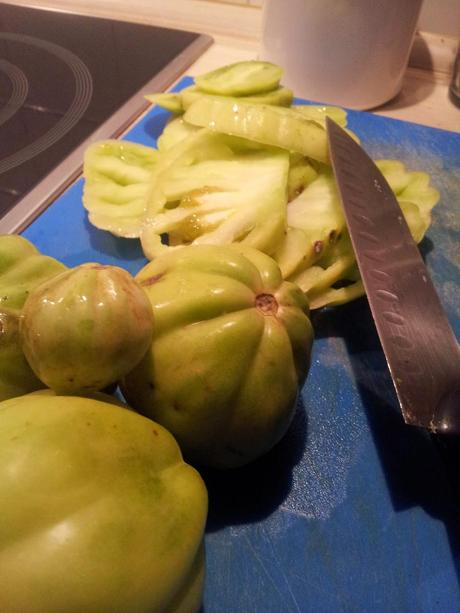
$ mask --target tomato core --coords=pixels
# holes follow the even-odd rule
[[[278,304],[274,296],[270,294],[263,293],[256,296],[255,304],[257,308],[261,311],[266,315],[276,315],[278,308]]]

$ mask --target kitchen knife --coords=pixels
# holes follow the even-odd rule
[[[371,310],[397,394],[405,423],[424,427],[433,432],[460,434],[460,348],[416,244],[413,239],[396,198],[381,172],[360,145],[331,119],[326,119],[330,156],[353,247]]]

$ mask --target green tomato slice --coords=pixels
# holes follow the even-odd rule
[[[193,133],[197,132],[200,128],[187,123],[183,119],[181,115],[173,118],[168,122],[157,140],[158,151],[166,151],[170,149],[180,142],[184,140]]]
[[[332,246],[345,228],[345,220],[332,173],[328,167],[311,181],[303,191],[287,205],[287,229],[282,242],[275,252],[274,257],[282,271],[284,278],[289,278],[293,275],[310,267],[324,256]]]
[[[282,239],[286,222],[286,191],[289,162],[287,153],[280,151],[250,151],[234,153],[230,150],[225,159],[197,159],[193,164],[188,157],[188,164],[173,163],[156,181],[157,203],[162,199],[162,208],[148,218],[142,230],[141,241],[145,255],[151,260],[170,248],[192,244],[226,244],[241,242],[270,254]],[[164,245],[161,241],[162,234],[169,234],[169,246]],[[219,135],[210,135],[218,139]]]
[[[177,114],[182,112],[183,110],[180,93],[171,93],[163,93],[149,94],[144,97],[150,102],[155,105],[157,105],[169,111]]]
[[[158,151],[153,148],[131,142],[118,140],[97,141],[89,146],[84,157],[83,176],[85,180],[83,195],[83,205],[87,209],[90,222],[99,229],[107,230],[118,236],[133,238],[139,235],[146,207],[151,175],[159,156]]]
[[[347,114],[345,110],[339,107],[316,105],[303,104],[299,105],[295,104],[291,108],[307,118],[325,123],[326,117],[329,117],[341,126],[346,128],[347,122]]]
[[[293,200],[287,206],[287,226],[303,231],[303,243],[306,248],[297,254],[297,258],[291,259],[290,263],[284,261],[283,268],[292,271],[301,268],[306,268],[324,256],[333,245],[345,228],[345,219],[332,172],[328,169],[320,174]]]
[[[354,254],[348,233],[344,232],[341,238],[330,248],[325,256],[321,258],[313,265],[290,276],[289,280],[295,283],[303,290],[307,297],[312,311],[327,306],[334,306],[348,302],[365,294],[364,289],[358,273]]]
[[[307,266],[311,259],[311,241],[305,232],[301,229],[287,226],[283,240],[273,255],[273,257],[278,264],[282,273],[283,278],[287,279],[299,269]],[[304,266],[301,265],[305,262]]]
[[[234,154],[227,143],[224,135],[216,135],[205,129],[192,130],[187,136],[177,136],[176,142],[163,148],[158,163],[153,170],[150,176],[147,197],[147,207],[143,221],[147,225],[155,216],[165,208],[171,208],[177,204],[167,201],[172,196],[165,193],[169,191],[168,185],[170,173],[174,168],[191,166],[205,160],[225,160]]]
[[[317,177],[318,173],[313,166],[308,158],[296,153],[290,155],[290,164],[288,182],[288,200],[289,202],[293,200]]]
[[[281,68],[269,62],[251,60],[227,65],[199,76],[194,79],[197,86],[201,91],[212,94],[235,96],[239,96],[255,94],[270,91],[278,87],[283,72]]]
[[[301,113],[291,109],[263,104],[252,104],[237,98],[227,98],[215,96],[197,99],[189,108],[184,115],[184,120],[192,124],[205,127],[217,132],[234,135],[268,145],[300,153],[306,156],[325,163],[329,163],[328,149],[326,132],[324,126],[319,122],[303,117]]]
[[[311,297],[307,292],[307,297],[309,297],[310,305],[311,309],[314,310],[325,307],[338,306],[355,300],[365,295],[365,291],[362,281],[360,280],[343,287],[333,288],[334,287],[329,288],[322,293]]]
[[[247,96],[242,96],[237,99],[256,104],[265,104],[277,106],[289,107],[293,99],[293,91],[284,87],[279,87],[271,91]],[[212,94],[207,94],[199,90],[197,86],[190,86],[180,92],[180,97],[182,109],[184,111],[188,109],[197,99],[209,97]]]
[[[362,296],[364,291],[344,219],[333,176],[329,168],[323,166],[318,168],[319,174],[298,197],[287,205],[287,229],[284,239],[274,255],[283,273],[283,277],[298,284],[306,294],[312,309],[341,304]],[[409,172],[401,162],[394,160],[381,160],[376,162],[388,181],[397,198],[415,241],[420,242],[428,229],[431,219],[431,210],[439,198],[439,193],[429,184],[429,177],[426,173]],[[291,156],[291,160],[296,161],[295,156]]]

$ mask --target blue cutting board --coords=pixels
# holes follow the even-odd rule
[[[445,465],[430,437],[424,432],[404,424],[365,298],[354,303],[312,315],[316,333],[310,374],[300,396],[296,416],[287,436],[270,454],[247,468],[225,473],[203,472],[210,494],[210,510],[206,536],[207,570],[204,613],[342,613],[460,613],[460,508],[453,503]],[[454,330],[460,338],[460,134],[384,118],[367,113],[349,111],[349,124],[374,159],[387,157],[402,160],[410,169],[427,171],[442,197],[433,214],[433,223],[421,248]],[[41,250],[71,266],[90,261],[121,265],[134,274],[146,263],[136,240],[118,239],[89,225],[81,203],[82,183],[80,179],[23,233]],[[125,139],[153,146],[169,115],[156,107],[131,129]],[[191,83],[186,77],[178,87]]]

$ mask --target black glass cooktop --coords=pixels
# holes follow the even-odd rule
[[[0,223],[22,204],[25,196],[56,168],[92,134],[96,133],[99,138],[114,136],[148,105],[141,94],[148,91],[165,89],[208,47],[212,39],[195,33],[47,10],[9,5],[0,2]],[[38,189],[38,197],[48,198],[54,187]],[[110,117],[112,125],[104,127]],[[62,172],[70,173],[69,167]]]

